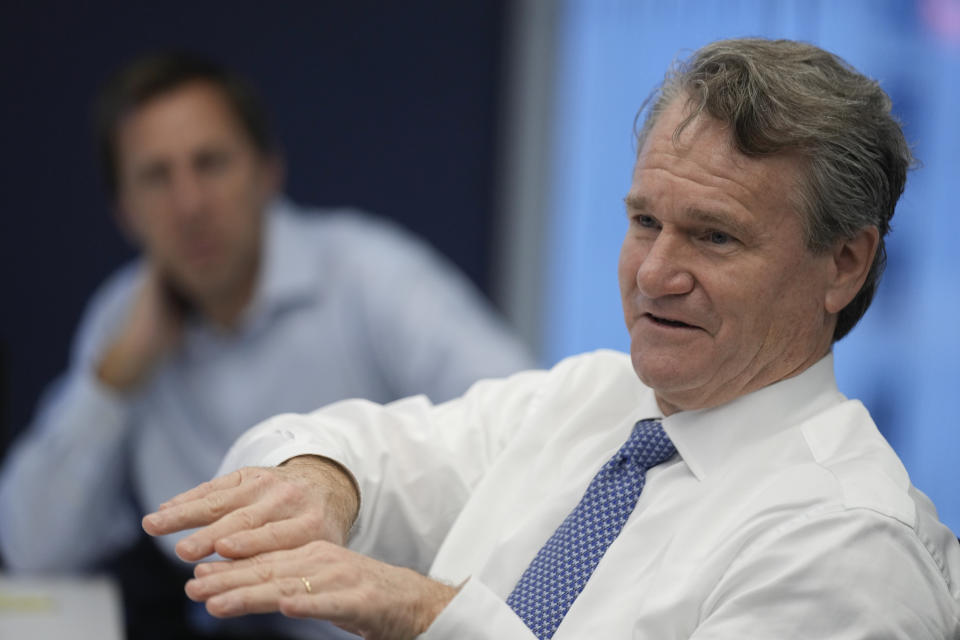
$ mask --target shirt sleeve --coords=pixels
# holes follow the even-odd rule
[[[933,544],[927,545],[913,528],[895,519],[861,508],[802,516],[776,529],[761,541],[750,546],[735,560],[703,607],[703,618],[690,640],[731,640],[745,638],[778,638],[789,640],[836,638],[859,640],[882,638],[945,640],[960,637],[958,590],[947,582]]]
[[[462,395],[472,383],[482,378],[498,378],[535,366],[529,351],[513,334],[489,302],[463,274],[445,258],[418,239],[387,223],[367,230],[364,243],[365,259],[353,263],[365,273],[358,279],[361,329],[385,380],[396,398],[424,393],[437,403]]]
[[[437,406],[421,395],[382,406],[360,399],[339,402],[308,415],[279,415],[251,429],[233,445],[220,469],[221,475],[244,466],[272,466],[298,455],[313,454],[328,457],[342,464],[355,477],[361,493],[361,508],[349,547],[391,564],[406,566],[426,573],[443,540],[473,490],[510,440],[520,429],[525,414],[536,401],[537,392],[546,373],[542,371],[526,371],[506,379],[478,381],[463,397]]]
[[[130,418],[130,402],[99,383],[93,372],[93,362],[105,337],[122,315],[135,274],[129,269],[105,288],[91,303],[75,339],[71,367],[42,397],[35,419],[13,444],[0,475],[0,548],[7,566],[14,570],[34,572],[75,571],[88,568],[111,551],[131,543],[138,534],[136,513],[126,490],[126,444]]]

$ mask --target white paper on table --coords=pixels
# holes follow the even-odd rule
[[[119,589],[114,581],[106,577],[83,578],[63,577],[25,577],[0,574],[0,640],[25,638],[43,640],[65,639],[72,640],[124,640],[122,603]]]

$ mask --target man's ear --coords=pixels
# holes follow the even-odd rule
[[[831,281],[826,292],[825,305],[828,313],[837,313],[849,304],[861,289],[873,263],[879,242],[879,233],[877,227],[869,226],[861,229],[851,238],[838,240],[831,250]]]

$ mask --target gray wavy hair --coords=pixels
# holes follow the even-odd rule
[[[885,265],[885,238],[913,158],[899,123],[891,114],[891,100],[876,82],[856,71],[842,59],[813,45],[794,41],[747,38],[716,41],[698,50],[686,61],[675,63],[661,84],[642,106],[638,118],[647,110],[637,141],[639,151],[657,119],[675,99],[686,97],[690,113],[674,133],[675,141],[687,125],[703,112],[730,125],[736,148],[747,156],[796,153],[807,160],[806,173],[795,194],[797,210],[801,212],[808,249],[817,252],[827,251],[838,240],[851,238],[861,229],[874,225],[879,231],[879,245],[867,278],[857,296],[838,314],[833,340],[839,340],[855,326],[871,303]]]

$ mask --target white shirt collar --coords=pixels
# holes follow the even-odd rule
[[[832,352],[798,375],[785,379],[715,408],[679,412],[663,419],[664,428],[693,474],[701,481],[719,467],[737,451],[751,443],[759,441],[787,428],[798,424],[844,398],[836,388]]]

